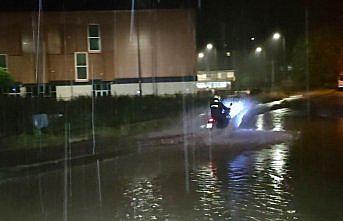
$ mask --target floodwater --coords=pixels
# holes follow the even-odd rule
[[[58,169],[40,173],[28,173],[23,176],[10,179],[3,179],[0,183],[0,220],[50,221],[65,220],[99,221],[104,220],[310,220],[343,220],[343,147],[343,119],[313,116],[309,120],[304,113],[284,108],[256,116],[250,130],[274,132],[287,131],[297,134],[293,140],[271,144],[255,146],[251,144],[236,146],[195,146],[188,142],[176,145],[163,145],[143,148],[137,153],[84,165],[73,166],[67,170]]]

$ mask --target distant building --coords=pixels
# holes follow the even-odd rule
[[[62,12],[43,12],[39,16],[38,12],[1,12],[0,17],[0,66],[9,71],[19,86],[13,93],[29,96],[55,96],[62,99],[69,99],[74,96],[90,95],[94,92],[96,96],[109,95],[136,95],[140,93],[147,95],[153,94],[157,95],[181,93],[194,93],[196,89],[196,55],[195,16],[192,9],[164,9],[162,10],[139,10],[133,14],[129,11],[84,11]]]
[[[216,71],[198,71],[197,75],[197,79],[198,81],[196,85],[197,85],[197,89],[200,91],[221,90],[231,90],[236,79],[235,78],[235,71],[233,70],[218,70]]]

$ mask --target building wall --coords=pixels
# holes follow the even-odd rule
[[[32,12],[4,12],[0,15],[0,54],[8,54],[8,70],[13,75],[15,80],[23,84],[50,83],[59,84],[59,83],[75,81],[74,52],[88,52],[88,61],[89,79],[95,78],[102,81],[115,81],[116,79],[133,79],[138,82],[139,76],[139,54],[140,54],[141,78],[196,76],[196,43],[195,43],[195,23],[193,10],[140,10],[135,13],[135,24],[131,25],[131,11],[44,12],[41,15],[40,35],[38,35],[37,14]],[[87,28],[88,24],[100,24],[102,50],[100,53],[88,52]],[[39,37],[39,43],[35,43]]]
[[[92,86],[90,85],[79,85],[71,86],[65,85],[67,86],[56,86],[56,95],[57,99],[64,100],[69,100],[74,97],[83,96],[91,96],[92,94]]]
[[[8,64],[8,71],[12,74],[16,81],[26,83],[35,83],[34,60],[32,38],[33,35],[32,30],[32,14],[27,12],[18,14],[19,13],[10,13],[2,12],[0,15],[0,54],[7,54]]]
[[[146,83],[142,83],[141,88],[142,86],[142,95],[157,95],[161,96],[165,95],[182,94],[190,94],[195,93],[197,92],[196,83],[191,81],[189,82],[168,82]],[[124,95],[134,96],[139,94],[139,84],[137,83],[131,83],[127,84],[112,84],[111,89],[111,94],[119,96]]]

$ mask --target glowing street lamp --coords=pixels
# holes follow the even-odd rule
[[[278,64],[279,67],[280,63],[282,64],[283,68],[283,70],[286,70],[286,65],[287,67],[286,60],[286,40],[284,35],[282,36],[279,32],[275,32],[272,37],[272,40],[274,40],[276,44],[276,42],[280,42],[282,45],[282,56],[283,61]],[[275,58],[275,52],[274,54],[272,49],[272,57],[271,55],[272,62],[271,60],[272,66],[272,77],[271,88],[273,91],[275,80],[275,76],[276,72],[275,67],[275,59],[278,59],[277,57]],[[279,70],[282,68],[278,67]]]
[[[205,56],[203,52],[201,52],[198,54],[198,58],[200,58],[200,59],[204,57]]]
[[[209,51],[210,50],[213,48],[213,44],[209,43],[206,45],[206,47]]]
[[[274,41],[275,40],[279,40],[281,37],[280,33],[274,33],[273,36]]]
[[[259,54],[260,53],[261,53],[263,49],[261,47],[257,47],[255,50],[255,53]]]
[[[255,40],[255,37],[251,37],[250,40],[253,41]]]

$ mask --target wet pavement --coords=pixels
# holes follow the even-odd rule
[[[5,174],[0,174],[0,220],[52,221],[56,220],[81,220],[85,221],[108,220],[310,220],[343,220],[343,194],[343,116],[330,114],[331,106],[316,105],[315,101],[311,106],[311,112],[302,106],[297,109],[284,108],[271,111],[255,116],[247,128],[237,128],[230,132],[235,134],[232,139],[241,138],[240,142],[225,142],[221,144],[215,141],[219,135],[215,132],[203,138],[207,143],[197,142],[198,138],[184,136],[180,142],[162,142],[138,146],[137,152],[114,158],[75,166],[33,173],[27,171],[19,177],[7,179]],[[332,102],[341,105],[341,98]],[[278,137],[273,143],[269,141]],[[221,139],[226,135],[220,134]]]

